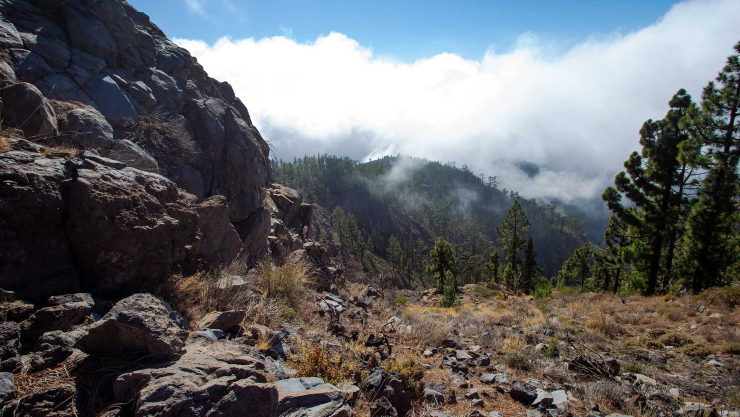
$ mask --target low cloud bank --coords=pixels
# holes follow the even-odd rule
[[[212,46],[197,40],[175,39],[178,44],[188,49],[214,78],[228,81],[249,108],[256,125],[273,145],[276,157],[286,159],[307,154],[329,153],[364,159],[399,153],[468,165],[475,172],[498,176],[502,187],[519,191],[523,196],[570,201],[596,198],[610,182],[632,151],[639,149],[639,129],[645,120],[664,116],[668,101],[679,88],[686,88],[698,101],[702,87],[718,73],[740,36],[740,3],[735,0],[709,0],[678,3],[657,23],[634,32],[589,39],[565,51],[557,51],[530,34],[523,34],[515,47],[508,51],[489,50],[480,60],[466,60],[449,52],[407,64],[379,56],[342,33],[332,33],[305,44],[280,36],[261,39],[221,39]]]

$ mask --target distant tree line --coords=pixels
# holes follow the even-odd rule
[[[437,281],[428,271],[431,251],[440,237],[450,244],[456,260],[453,276],[461,285],[491,279],[492,257],[495,252],[506,257],[500,271],[501,277],[513,277],[522,272],[523,264],[511,253],[524,251],[531,237],[537,242],[542,268],[537,274],[555,276],[569,255],[586,241],[584,222],[565,213],[562,207],[522,198],[518,193],[499,188],[497,178],[474,174],[464,165],[459,169],[455,163],[443,164],[422,159],[402,156],[388,157],[362,164],[345,157],[318,155],[295,159],[291,162],[273,161],[275,175],[282,183],[300,190],[308,201],[330,209],[332,226],[340,242],[343,257],[353,253],[368,270],[375,270],[377,258],[385,259],[397,273],[426,284]],[[510,232],[504,221],[511,207],[517,207],[516,222],[525,219],[527,226]],[[501,239],[501,233],[509,236],[514,232],[518,238],[514,241]]]

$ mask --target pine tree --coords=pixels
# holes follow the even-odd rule
[[[651,120],[646,121],[640,131],[640,143],[643,147],[641,155],[635,151],[625,163],[626,172],[619,173],[615,179],[615,187],[608,187],[602,196],[611,211],[632,228],[644,244],[634,245],[633,250],[633,258],[640,258],[641,262],[634,263],[636,270],[647,277],[647,294],[654,294],[657,288],[658,278],[661,273],[661,261],[667,236],[671,236],[675,225],[670,223],[674,206],[677,202],[673,197],[673,188],[682,180],[676,177],[682,172],[681,154],[682,144],[689,138],[686,131],[679,123],[691,105],[691,98],[682,88],[670,101],[671,108],[664,119],[655,121]],[[623,193],[635,206],[624,207],[621,202]]]
[[[507,286],[511,287],[515,286],[519,276],[521,262],[519,253],[525,243],[525,235],[530,228],[530,224],[522,207],[516,199],[514,202],[503,222],[501,226],[495,229],[500,236],[498,242],[506,252],[506,257],[507,265],[505,271],[505,281]]]
[[[459,303],[456,300],[457,286],[457,282],[452,272],[449,270],[445,272],[445,277],[443,287],[443,297],[439,303],[440,307],[447,308],[453,307]]]
[[[398,269],[402,267],[403,250],[399,241],[393,234],[389,239],[387,251],[387,256],[390,261],[393,268]]]
[[[521,275],[521,282],[517,285],[519,290],[530,292],[534,290],[535,283],[536,283],[540,276],[541,270],[537,265],[536,254],[533,240],[530,236],[525,249],[525,258]]]
[[[457,263],[452,246],[443,238],[439,237],[435,242],[435,246],[430,253],[429,260],[428,273],[432,274],[437,284],[437,291],[441,293],[444,291],[445,280],[448,272],[455,278],[457,271]],[[457,280],[455,279],[454,287],[457,291]]]
[[[739,214],[737,201],[739,180],[737,172],[738,161],[740,157],[740,55],[740,42],[734,46],[737,54],[729,56],[727,63],[714,82],[710,82],[703,90],[701,108],[693,106],[685,120],[695,146],[704,150],[705,154],[697,160],[697,165],[708,171],[699,191],[699,200],[693,207],[688,217],[685,244],[687,248],[681,267],[682,274],[695,292],[711,286],[723,284],[726,280],[726,273],[739,259],[737,228]]]
[[[334,230],[338,235],[340,243],[340,248],[342,255],[343,261],[345,258],[345,225],[346,221],[344,212],[338,205],[334,210],[331,216],[331,220],[332,226]]]
[[[626,226],[618,217],[613,215],[610,219],[608,227],[604,234],[604,247],[594,253],[595,266],[594,267],[594,280],[600,282],[602,290],[616,293],[621,285],[621,281],[624,270],[625,260],[624,252],[631,243]]]
[[[574,252],[574,253],[564,264],[558,275],[558,286],[565,286],[574,283],[580,284],[581,288],[585,288],[586,281],[591,271],[591,267],[590,263],[592,258],[592,251],[587,242]]]
[[[486,277],[491,281],[497,283],[501,283],[500,260],[500,256],[497,247],[491,254],[488,261],[484,266],[486,273]]]

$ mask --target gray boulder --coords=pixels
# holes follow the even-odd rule
[[[3,60],[0,60],[0,88],[9,85],[14,84],[18,82],[15,72],[11,65],[7,62]]]
[[[224,340],[215,342],[202,338],[191,338],[183,355],[174,362],[148,367],[120,375],[112,384],[116,402],[133,402],[135,416],[157,415],[162,416],[239,416],[243,415],[271,417],[275,415],[278,402],[278,392],[276,388],[267,384],[266,365],[249,347]]]
[[[46,76],[54,73],[53,69],[38,55],[28,50],[15,48],[7,50],[9,60],[17,77],[23,81],[32,83]]]
[[[12,322],[0,323],[0,371],[5,372],[12,372],[16,371],[20,364],[18,359],[21,346],[21,330],[18,323]]]
[[[38,310],[27,319],[21,323],[21,328],[23,332],[24,336],[34,341],[46,332],[58,330],[65,331],[72,329],[73,326],[80,323],[90,312],[92,306],[85,300],[80,302],[72,302],[45,308]]]
[[[352,412],[349,405],[345,404],[346,394],[332,385],[325,383],[321,378],[290,378],[273,383],[278,391],[278,400],[277,411],[281,416],[310,417],[351,416]]]
[[[66,121],[62,126],[66,136],[70,138],[73,143],[85,149],[97,149],[110,146],[113,142],[113,129],[100,112],[90,108],[78,108],[68,111],[65,117]]]
[[[0,372],[0,405],[7,400],[5,399],[11,399],[15,392],[12,376],[12,374],[7,372]]]
[[[92,295],[88,293],[77,293],[75,294],[71,294],[51,296],[47,301],[47,304],[55,306],[71,303],[84,302],[88,304],[92,307],[95,305]]]
[[[199,204],[197,208],[198,214],[198,226],[203,236],[198,249],[198,256],[202,258],[209,264],[214,266],[221,265],[226,265],[235,259],[243,249],[243,243],[234,227],[229,221],[229,210],[225,196],[213,196]]]
[[[127,92],[120,88],[118,84],[107,74],[101,73],[94,76],[85,84],[85,88],[95,102],[100,111],[111,125],[117,126],[122,125],[126,120],[136,118],[138,113],[135,107],[132,103],[132,99]]]
[[[3,123],[7,126],[15,127],[22,130],[26,138],[36,138],[58,134],[58,127],[55,112],[49,103],[34,85],[26,83],[18,83],[0,89],[0,97],[3,103]]]
[[[165,304],[159,299],[149,294],[136,294],[118,302],[101,320],[91,325],[87,330],[87,334],[83,336],[75,343],[74,347],[86,353],[97,354],[104,354],[120,352],[129,352],[166,357],[181,351],[188,333],[170,318],[169,312]]]
[[[528,405],[532,403],[537,397],[537,390],[534,386],[519,380],[515,380],[511,385],[511,389],[510,394],[511,398],[524,404]]]
[[[23,48],[23,42],[20,37],[19,33],[14,25],[4,18],[5,17],[0,16],[0,44],[4,49],[17,48]]]
[[[75,82],[69,77],[63,74],[53,73],[33,83],[47,98],[56,98],[63,97],[69,94],[73,91],[79,90],[79,88]]]
[[[379,397],[370,403],[370,417],[398,417],[398,412],[395,408],[386,397]]]
[[[111,292],[126,288],[134,291],[141,288],[143,283],[155,285],[170,274],[173,267],[184,262],[193,252],[198,244],[197,215],[193,205],[193,197],[185,193],[164,177],[131,168],[115,169],[88,160],[77,168],[77,178],[70,188],[67,227],[69,239],[79,259],[79,265],[91,290]]]
[[[102,151],[105,157],[122,162],[128,166],[134,168],[144,171],[156,174],[160,174],[159,166],[156,160],[143,149],[133,142],[129,140],[118,140],[112,142],[112,147],[108,150]]]
[[[198,324],[198,329],[213,329],[226,330],[234,326],[241,324],[246,316],[246,312],[243,310],[230,310],[232,311],[217,312],[213,312],[206,315]]]

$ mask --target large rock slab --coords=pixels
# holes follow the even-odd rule
[[[0,44],[4,49],[15,48],[22,48],[23,44],[19,33],[14,25],[3,17],[0,15]]]
[[[10,62],[18,78],[23,81],[32,83],[46,76],[54,73],[53,69],[38,55],[33,52],[23,49],[15,48],[7,50]]]
[[[86,8],[81,4],[73,4],[64,7],[63,11],[67,26],[67,31],[70,37],[71,45],[76,48],[105,60],[110,65],[115,65],[118,52],[117,45],[105,25]]]
[[[38,153],[24,152],[7,152],[0,154],[0,219],[0,233],[3,237],[0,241],[0,287],[17,292],[17,298],[34,301],[45,301],[51,295],[77,292],[80,286],[78,273],[74,266],[72,254],[66,234],[65,217],[66,202],[62,195],[62,184],[70,175],[71,168],[65,160],[49,159]],[[28,232],[32,224],[33,233]]]
[[[244,245],[236,230],[229,220],[229,210],[226,198],[222,196],[213,196],[199,204],[197,208],[198,214],[198,225],[203,237],[198,249],[198,256],[212,266],[223,266],[234,260],[243,249]]]
[[[66,113],[63,129],[66,135],[75,144],[84,149],[97,149],[109,146],[113,143],[113,137],[114,133],[112,127],[101,113],[94,109],[90,108],[77,108],[71,110]]]
[[[162,365],[149,367],[123,374],[115,380],[113,386],[115,398],[119,402],[133,402],[135,416],[183,416],[260,416],[271,417],[277,415],[278,393],[276,388],[266,383],[266,366],[250,347],[226,341],[212,342],[203,338],[194,338],[189,341],[184,354],[175,361]]]
[[[85,88],[95,102],[100,111],[111,125],[117,126],[121,125],[126,121],[137,117],[138,115],[136,108],[132,102],[133,98],[124,90],[107,74],[101,73],[94,76],[85,84]]]
[[[88,302],[82,301],[78,301],[45,308],[36,311],[28,319],[21,323],[21,327],[25,337],[33,341],[37,339],[46,332],[59,330],[64,331],[68,331],[75,325],[81,322],[84,318],[91,310],[91,306]]]
[[[156,160],[143,149],[133,142],[129,140],[118,140],[113,142],[111,148],[103,153],[105,157],[122,162],[128,166],[152,173],[160,174],[159,166]]]
[[[352,416],[350,405],[345,404],[346,394],[342,391],[318,378],[311,378],[292,378],[279,381],[274,384],[278,391],[278,399],[277,412],[284,416],[309,416],[313,417]]]
[[[229,310],[231,311],[217,312],[213,312],[206,315],[198,324],[198,329],[213,329],[226,330],[237,325],[241,324],[246,316],[246,312],[243,310]]]
[[[55,113],[50,104],[36,87],[27,83],[18,83],[0,89],[0,97],[3,103],[2,116],[4,125],[18,128],[22,130],[26,138],[41,138],[45,136],[58,134],[58,127]]]
[[[192,196],[185,193],[164,177],[131,168],[116,169],[88,160],[77,169],[77,178],[70,189],[67,228],[70,241],[79,261],[79,265],[90,289],[103,292],[112,292],[124,289],[132,291],[156,284],[169,275],[175,266],[184,262],[195,250],[198,243],[197,218]]]
[[[86,334],[76,341],[74,347],[91,354],[103,354],[129,352],[166,357],[182,351],[188,332],[171,319],[169,310],[163,301],[149,294],[136,294],[118,302],[102,319],[89,327]]]
[[[32,33],[22,32],[21,37],[26,48],[37,54],[47,62],[50,66],[62,69],[66,69],[69,64],[71,54],[68,46],[66,42]]]

